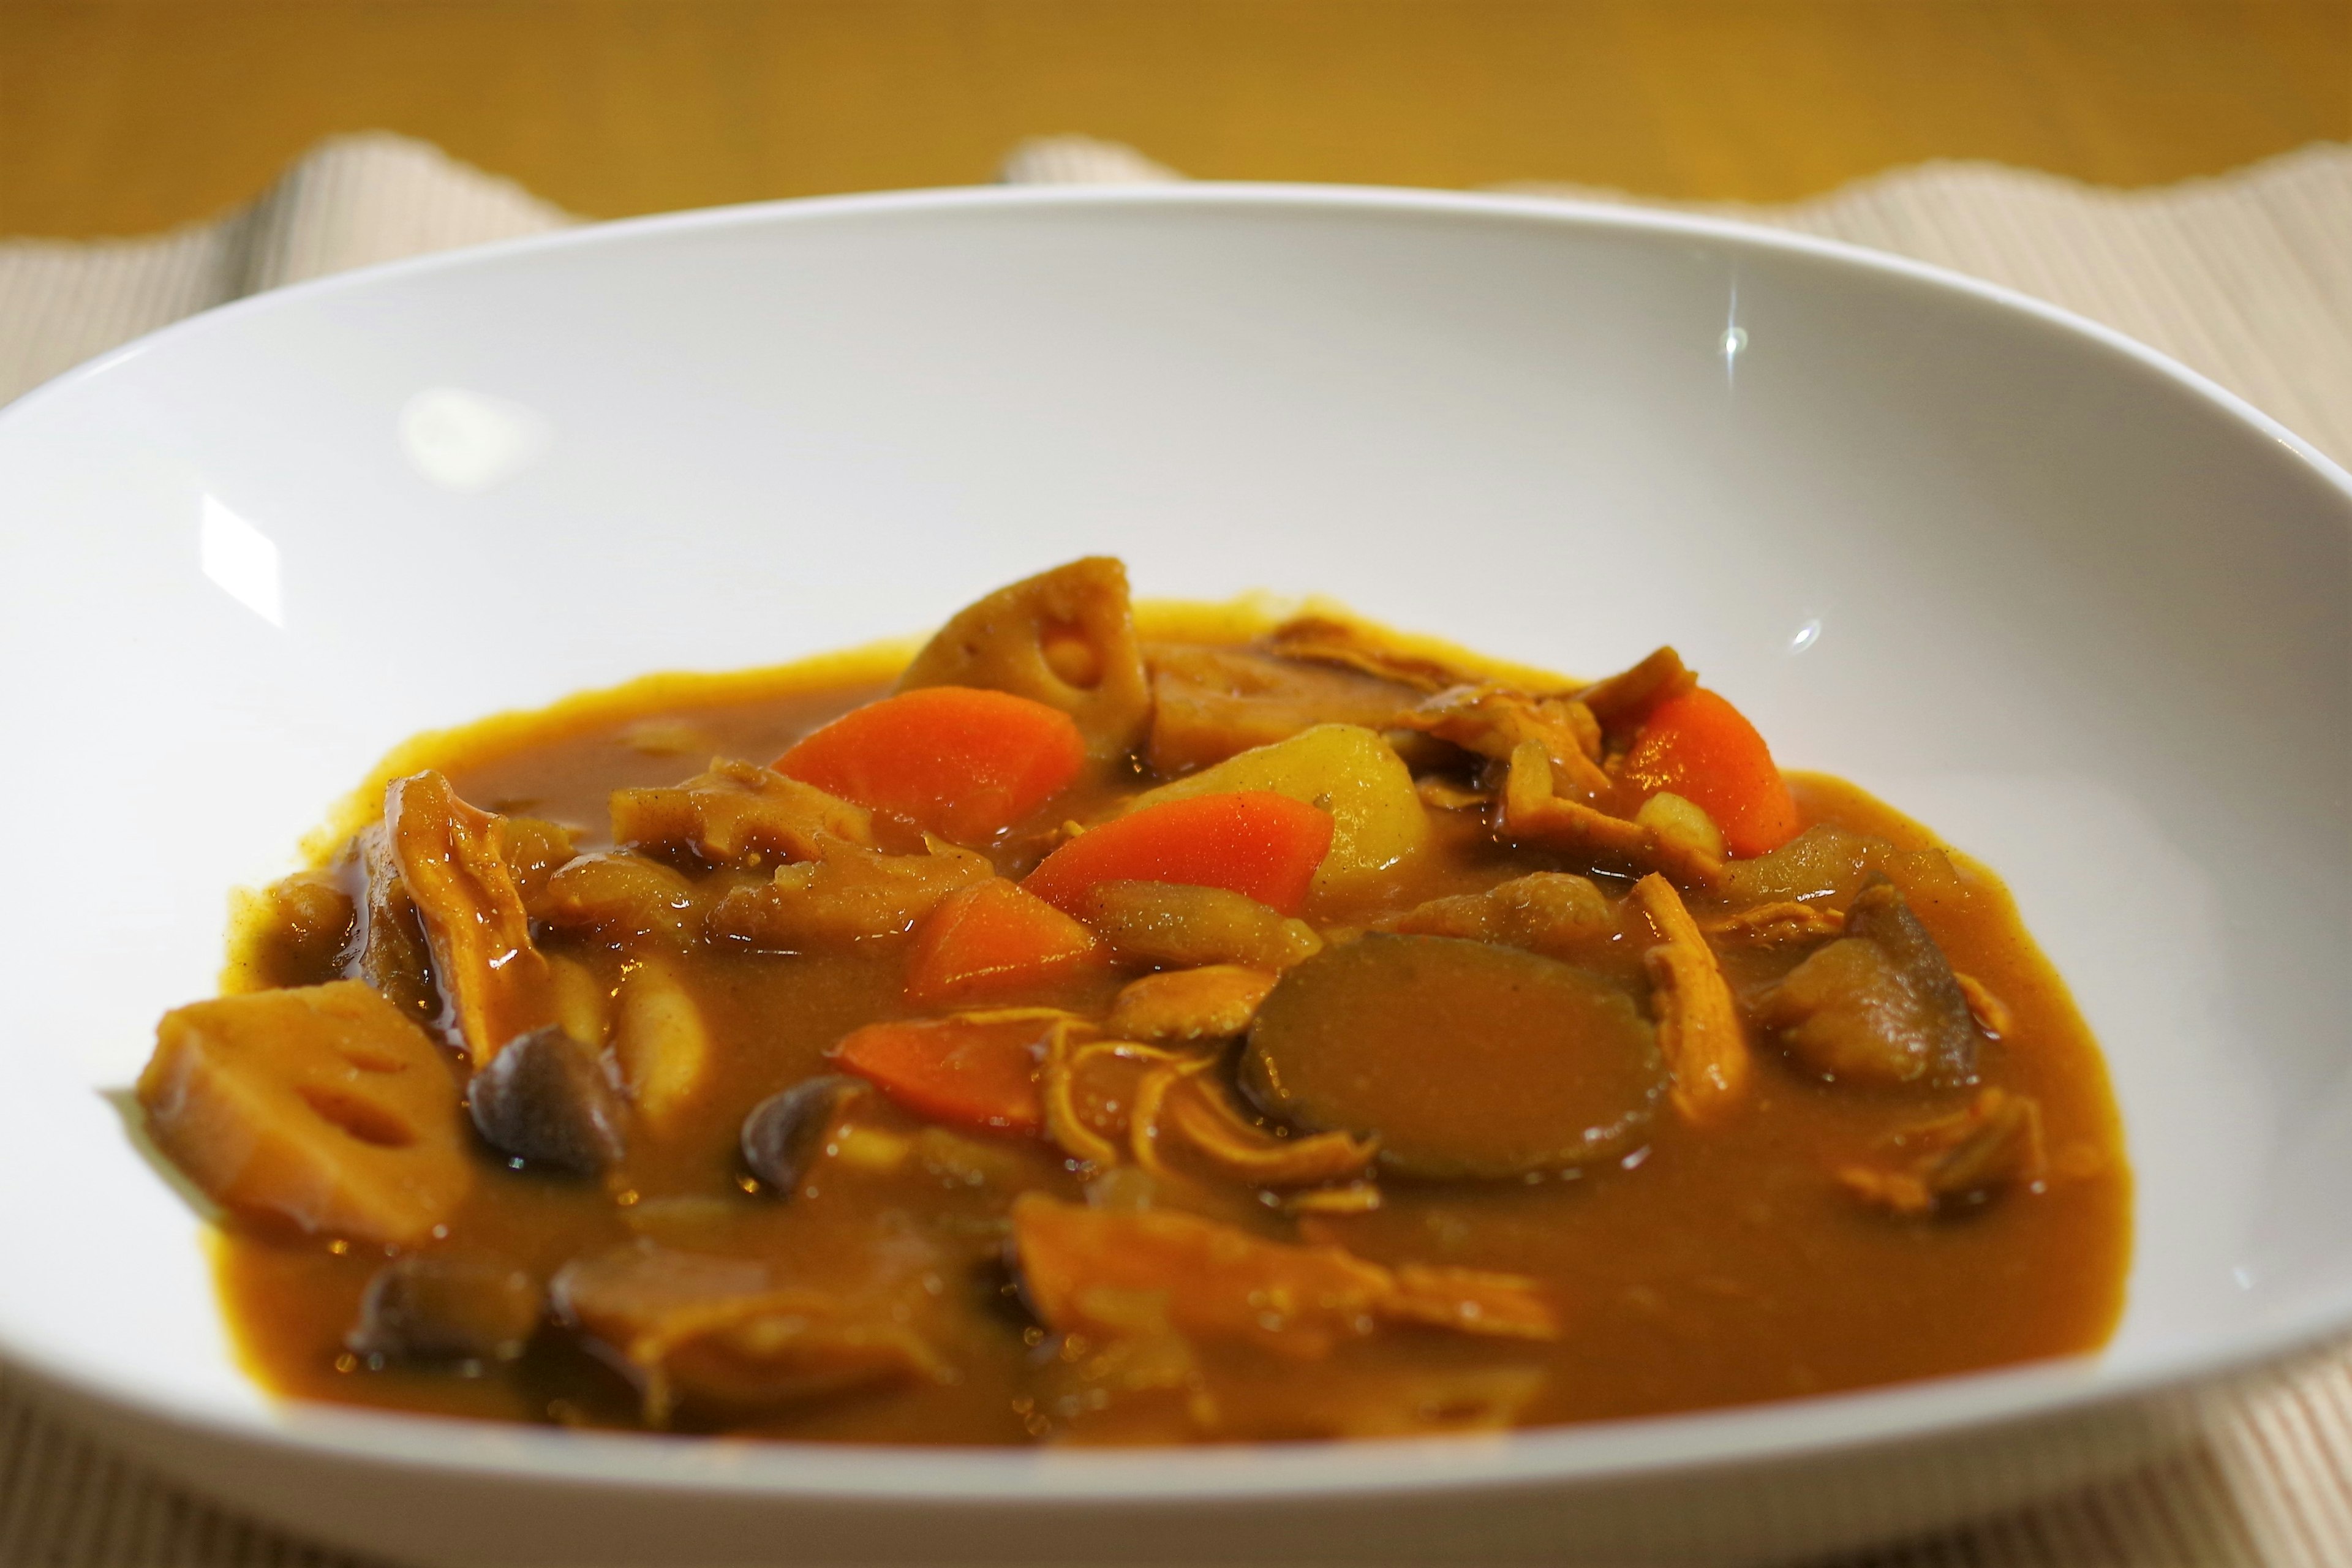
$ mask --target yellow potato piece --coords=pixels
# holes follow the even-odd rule
[[[1223,793],[1271,791],[1328,811],[1334,821],[1333,843],[1314,880],[1314,896],[1348,895],[1423,849],[1430,839],[1427,816],[1407,766],[1378,733],[1362,726],[1333,723],[1316,726],[1288,739],[1244,752],[1203,771],[1144,794],[1129,803],[1131,812],[1165,801]]]
[[[344,981],[314,987],[252,993],[201,1002],[168,1013],[159,1025],[157,1050],[139,1080],[138,1092],[153,1142],[201,1190],[233,1212],[289,1222],[305,1231],[378,1244],[418,1242],[454,1211],[475,1180],[456,1079],[441,1052],[424,1029],[363,983]]]

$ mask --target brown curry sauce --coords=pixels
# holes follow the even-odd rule
[[[1084,1203],[1090,1173],[1042,1139],[940,1128],[887,1103],[859,1112],[906,1152],[891,1170],[828,1169],[810,1195],[781,1203],[746,1177],[736,1140],[747,1109],[830,1067],[826,1050],[858,1025],[901,1016],[907,943],[882,941],[835,952],[696,952],[686,965],[717,1052],[707,1089],[600,1179],[504,1169],[492,1151],[446,1243],[548,1279],[570,1260],[645,1237],[681,1252],[788,1259],[796,1279],[866,1278],[879,1247],[901,1282],[891,1306],[949,1369],[742,1411],[653,1411],[611,1355],[569,1330],[542,1326],[518,1359],[415,1367],[345,1348],[369,1280],[396,1249],[227,1221],[216,1254],[227,1315],[248,1366],[268,1388],[292,1396],[497,1419],[632,1428],[648,1424],[797,1439],[964,1444],[1359,1436],[1624,1417],[1807,1395],[2095,1350],[2114,1329],[2128,1257],[2130,1191],[2119,1126],[2096,1046],[1995,878],[1851,784],[1790,774],[1801,817],[1893,845],[1889,872],[1952,963],[2007,1005],[2009,1026],[1981,1048],[1978,1079],[2038,1103],[2042,1157],[2031,1180],[1923,1219],[1860,1202],[1836,1175],[1902,1130],[1963,1109],[1975,1090],[1823,1083],[1759,1039],[1749,1102],[1722,1124],[1696,1127],[1661,1108],[1636,1147],[1602,1163],[1497,1181],[1380,1179],[1377,1209],[1296,1215],[1242,1189],[1188,1205],[1272,1239],[1334,1245],[1374,1264],[1470,1268],[1525,1277],[1557,1308],[1560,1331],[1549,1342],[1405,1330],[1349,1338],[1321,1355],[1277,1355],[1253,1344],[1202,1343],[1179,1401],[1141,1395],[1097,1335],[1055,1333],[1034,1317],[1004,1256],[1007,1205],[1024,1189]],[[764,761],[822,722],[884,692],[896,661],[885,656],[711,682],[679,677],[418,742],[399,763],[440,768],[467,802],[571,825],[583,850],[597,847],[614,788],[674,784],[713,753]],[[1437,846],[1356,908],[1317,910],[1318,925],[1342,927],[1534,868],[1590,868],[1556,854],[1499,847],[1476,811],[1432,811]],[[241,928],[230,991],[331,979],[291,949],[257,901]],[[634,955],[589,933],[544,931],[538,940],[615,986]],[[1744,995],[1795,964],[1803,947],[1727,952],[1726,974]],[[1151,779],[1128,774],[1052,802],[1050,817],[1090,820]],[[1036,999],[1081,1012],[1103,1012],[1129,971],[1085,974]],[[1205,647],[1239,640],[1258,627],[1199,613],[1160,621]],[[995,847],[1000,869],[1018,877],[1053,837],[1044,822]],[[1639,942],[1594,963],[1640,988]],[[1599,878],[1613,902],[1628,881]]]

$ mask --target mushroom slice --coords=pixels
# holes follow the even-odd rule
[[[898,681],[897,690],[949,684],[996,689],[1042,701],[1071,713],[1087,741],[1088,755],[1099,763],[1121,757],[1144,742],[1152,701],[1133,625],[1126,568],[1113,557],[1087,557],[1000,589],[956,614],[917,655]]]
[[[1375,933],[1327,952],[1290,971],[1262,1005],[1241,1058],[1241,1086],[1261,1110],[1307,1131],[1343,1131],[1380,1141],[1381,1163],[1404,1173],[1434,1177],[1502,1177],[1572,1166],[1622,1153],[1644,1135],[1667,1079],[1652,1031],[1625,991],[1591,971],[1513,949],[1456,939]]]
[[[1245,1031],[1277,977],[1273,973],[1235,964],[1215,964],[1147,975],[1126,985],[1118,994],[1108,1024],[1111,1033],[1125,1038],[1146,1041],[1185,1041],[1234,1037]]]
[[[1607,797],[1614,792],[1613,783],[1599,765],[1601,730],[1586,706],[1571,698],[1535,696],[1492,683],[1472,683],[1441,690],[1400,721],[1400,727],[1424,732],[1496,762],[1509,762],[1529,741],[1538,743],[1552,775],[1551,782],[1583,802]]]
[[[1098,883],[1088,896],[1086,921],[1122,961],[1179,966],[1238,964],[1266,971],[1285,970],[1322,950],[1323,939],[1307,923],[1229,889],[1171,883],[1124,880]]]
[[[554,1021],[554,998],[545,961],[531,942],[529,918],[515,875],[500,851],[499,819],[460,800],[444,775],[428,770],[394,782],[387,789],[383,822],[401,877],[421,919],[444,1003],[440,1026],[467,1050],[477,1068],[487,1066],[507,1041]]]
[[[506,1156],[579,1174],[594,1174],[619,1162],[625,1151],[625,1110],[591,1049],[552,1024],[513,1039],[471,1080],[467,1096],[471,1120],[484,1141]]]
[[[788,1199],[799,1191],[805,1175],[824,1152],[845,1113],[875,1092],[865,1080],[845,1075],[825,1074],[804,1080],[760,1102],[745,1118],[738,1142],[747,1168],[776,1196]]]
[[[1513,879],[1480,893],[1454,895],[1433,900],[1380,922],[1377,929],[1404,934],[1450,937],[1498,943],[1563,958],[1590,942],[1612,936],[1614,923],[1612,910],[1598,887],[1586,878],[1565,873],[1538,872]]]
[[[622,846],[690,851],[715,864],[755,863],[758,857],[795,862],[817,858],[827,843],[843,840],[869,848],[875,842],[870,812],[801,781],[748,763],[716,758],[707,772],[676,787],[622,789],[609,797],[614,839]]]
[[[882,1300],[856,1299],[782,1281],[761,1261],[668,1249],[642,1240],[567,1264],[551,1284],[551,1295],[563,1321],[612,1350],[643,1391],[646,1417],[650,1425],[664,1426],[680,1407],[737,1416],[867,1385],[925,1377],[945,1382],[952,1369]]]
[[[345,1347],[357,1353],[397,1363],[436,1363],[511,1361],[520,1358],[544,1312],[544,1290],[531,1274],[505,1263],[431,1254],[408,1254],[387,1264],[371,1279],[362,1298],[358,1321],[345,1337]]]
[[[1717,960],[1678,893],[1664,878],[1653,872],[1637,882],[1631,894],[1662,939],[1643,954],[1658,1017],[1658,1043],[1674,1078],[1671,1100],[1685,1120],[1700,1126],[1722,1120],[1746,1098],[1753,1066],[1730,989]]]
[[[441,1051],[420,1026],[362,982],[340,981],[320,986],[253,993],[197,1003],[168,1013],[158,1026],[156,1052],[139,1079],[137,1093],[155,1144],[205,1194],[233,1211],[291,1224],[306,1232],[374,1243],[410,1244],[454,1213],[475,1181],[456,1080]]]
[[[836,838],[821,842],[816,860],[780,867],[767,885],[735,888],[719,900],[707,919],[709,935],[777,952],[841,947],[860,940],[901,935],[950,895],[993,877],[995,868],[986,857],[927,834],[928,854],[892,856]]]
[[[1613,816],[1592,806],[1556,794],[1550,763],[1541,741],[1531,739],[1519,742],[1509,762],[1497,826],[1503,837],[1514,842],[1563,851],[1639,871],[1661,871],[1681,886],[1710,888],[1723,878],[1723,863],[1681,838],[1665,836],[1639,822]]]
[[[1939,948],[1892,882],[1874,873],[1847,910],[1844,936],[1819,949],[1759,999],[1758,1015],[1764,1026],[1776,1029],[1791,1057],[1825,1077],[1879,1085],[1921,1083],[1948,1089],[1973,1082],[1981,1035],[1961,987]]]
[[[2004,1188],[2040,1183],[2045,1169],[2041,1111],[2033,1098],[1988,1087],[1964,1110],[1897,1133],[1885,1142],[1895,1163],[1848,1165],[1836,1173],[1840,1184],[1861,1200],[1904,1218],[1927,1217],[1958,1205],[1982,1203]]]

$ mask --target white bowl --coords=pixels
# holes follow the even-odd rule
[[[11,889],[0,910],[11,1026],[0,1051],[0,1350],[131,1446],[201,1486],[320,1536],[416,1558],[735,1560],[1777,1555],[1927,1527],[2113,1470],[2177,1430],[2175,1396],[2352,1321],[2352,481],[2274,425],[2157,355],[2055,310],[1898,260],[1720,224],[1510,200],[1363,192],[1197,188],[931,195],[761,206],[617,226],[362,273],[220,310],[121,351],[0,415],[1,625]],[[2137,1247],[2121,1331],[2098,1356],[1833,1398],[1471,1441],[1128,1454],[897,1451],[587,1436],[273,1404],[231,1363],[194,1217],[134,1151],[105,1094],[134,1077],[159,1012],[211,988],[229,887],[274,875],[328,804],[406,733],[660,668],[742,666],[926,627],[976,592],[1071,554],[1118,552],[1148,595],[1326,592],[1381,618],[1549,667],[1600,672],[1670,637],[1756,717],[1785,762],[1851,776],[2003,872],[2106,1047],[2137,1172]]]

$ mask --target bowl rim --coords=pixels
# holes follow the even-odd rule
[[[2260,1327],[2108,1365],[2102,1352],[1842,1393],[1742,1406],[1462,1436],[1066,1451],[775,1441],[726,1443],[660,1434],[582,1432],[311,1403],[269,1395],[236,1408],[132,1384],[96,1359],[16,1341],[0,1320],[0,1356],[66,1395],[115,1415],[208,1438],[422,1470],[537,1482],[635,1486],[669,1492],[1009,1506],[1326,1497],[1646,1479],[1713,1467],[1790,1461],[2030,1420],[2075,1415],[2254,1370],[2352,1326],[2352,1284],[2311,1299]],[[758,202],[599,223],[364,267],[243,298],[163,327],[70,369],[0,408],[0,433],[155,349],[320,296],[394,287],[412,278],[583,248],[645,244],[703,232],[937,215],[1121,207],[1216,212],[1346,212],[1667,236],[1807,259],[1999,307],[2113,356],[2131,372],[2171,384],[2285,450],[2338,499],[2352,526],[2352,473],[2236,394],[2119,331],[2010,288],[1895,254],[1722,216],[1571,198],[1368,186],[1188,182],[1133,185],[955,187]]]

